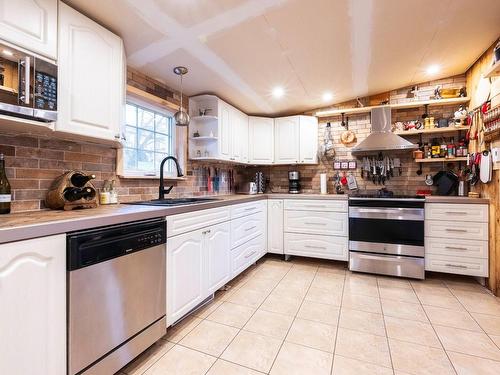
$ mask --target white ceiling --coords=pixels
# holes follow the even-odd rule
[[[66,2],[117,33],[124,39],[129,65],[179,90],[179,80],[172,72],[173,66],[184,65],[190,69],[184,81],[186,94],[214,93],[250,114],[272,115],[301,112],[354,98],[378,93],[432,79],[463,73],[500,35],[500,0],[217,0],[66,0]],[[287,93],[280,99],[272,98],[271,91],[276,86],[283,86]],[[437,64],[442,68],[437,75],[431,77],[424,72],[430,64]],[[322,101],[322,94],[328,91],[334,94],[329,104]]]

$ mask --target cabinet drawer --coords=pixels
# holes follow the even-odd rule
[[[425,205],[425,218],[431,220],[442,220],[462,222],[466,221],[469,222],[488,222],[488,205],[484,204],[455,204],[433,203],[429,203]]]
[[[244,216],[250,215],[254,213],[263,211],[265,206],[268,204],[265,200],[261,200],[259,201],[239,204],[232,206],[231,207],[231,219],[233,219]]]
[[[285,233],[284,238],[284,253],[288,255],[295,255],[312,257],[347,261],[348,257],[348,241],[347,237],[341,237],[318,235],[305,234]]]
[[[232,277],[235,277],[247,268],[264,254],[265,250],[265,235],[261,235],[253,239],[236,248],[231,250],[231,269]]]
[[[488,258],[488,241],[465,240],[463,239],[458,240],[450,238],[441,238],[425,237],[425,254],[431,254],[463,257],[480,258]]]
[[[425,262],[425,267],[426,271],[431,271],[465,275],[483,277],[488,277],[488,259],[484,259],[463,257],[450,256],[430,254],[431,255],[426,255]]]
[[[171,216],[167,217],[167,237],[175,236],[184,233],[226,221],[230,220],[230,211],[228,207],[223,207],[219,208],[216,208],[192,212]]]
[[[316,211],[348,212],[348,204],[347,200],[314,200],[292,199],[286,199],[284,207],[286,211],[287,210]]]
[[[290,232],[310,234],[330,235],[343,236],[347,236],[348,217],[347,219],[347,213],[310,211],[285,211],[284,220],[284,224],[285,232]]]
[[[259,235],[264,234],[265,226],[266,221],[264,215],[265,215],[264,211],[247,216],[242,217],[231,221],[231,248],[234,248],[243,244],[253,238]]]
[[[446,238],[459,239],[470,239],[488,241],[488,223],[470,222],[445,221],[425,220],[425,221],[425,237],[432,237]]]

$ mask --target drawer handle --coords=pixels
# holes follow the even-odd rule
[[[469,249],[461,247],[445,246],[445,249],[453,250],[457,250],[466,251]]]
[[[257,207],[249,207],[251,208],[247,208],[243,211],[249,211],[257,209]]]
[[[305,207],[311,208],[315,208],[322,209],[325,207],[321,205],[305,205]]]
[[[257,251],[254,251],[249,254],[245,256],[245,259],[247,259],[255,254]]]
[[[320,223],[310,222],[305,222],[306,225],[314,225],[325,226],[328,224],[324,223]]]
[[[305,245],[306,248],[317,249],[323,250],[327,250],[327,248],[325,247],[319,246],[309,245]]]
[[[464,215],[468,215],[468,212],[460,211],[448,211],[444,213],[449,214],[455,214]]]
[[[468,231],[464,229],[454,229],[446,228],[445,230],[449,232],[465,233]]]
[[[449,264],[445,264],[446,267],[456,268],[463,269],[467,269],[468,267],[463,265]]]
[[[204,235],[212,232],[210,231],[212,230],[205,230],[207,231],[203,231],[202,234]]]
[[[246,230],[244,231],[249,231],[254,229],[258,226],[253,226],[249,228],[244,229]]]

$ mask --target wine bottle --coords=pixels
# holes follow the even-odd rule
[[[71,182],[73,185],[74,186],[79,187],[83,187],[89,181],[96,178],[96,176],[92,174],[93,175],[87,175],[80,173],[74,173],[71,177]]]
[[[6,214],[10,213],[11,209],[11,189],[9,181],[8,181],[5,169],[5,164],[4,155],[0,153],[0,214]]]
[[[68,201],[73,202],[83,198],[91,197],[93,195],[93,191],[94,190],[89,187],[83,188],[76,187],[74,188],[69,188],[65,189],[64,194],[64,198]]]

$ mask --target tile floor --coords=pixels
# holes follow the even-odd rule
[[[352,273],[341,263],[294,258],[289,263],[276,258],[266,257],[230,283],[231,289],[217,293],[214,301],[169,330],[166,336],[121,371],[120,375],[257,375],[261,374],[282,375],[347,375],[423,374],[436,375],[456,374],[463,375],[500,374],[500,301],[472,279],[444,276],[432,276],[424,281],[417,281]]]

